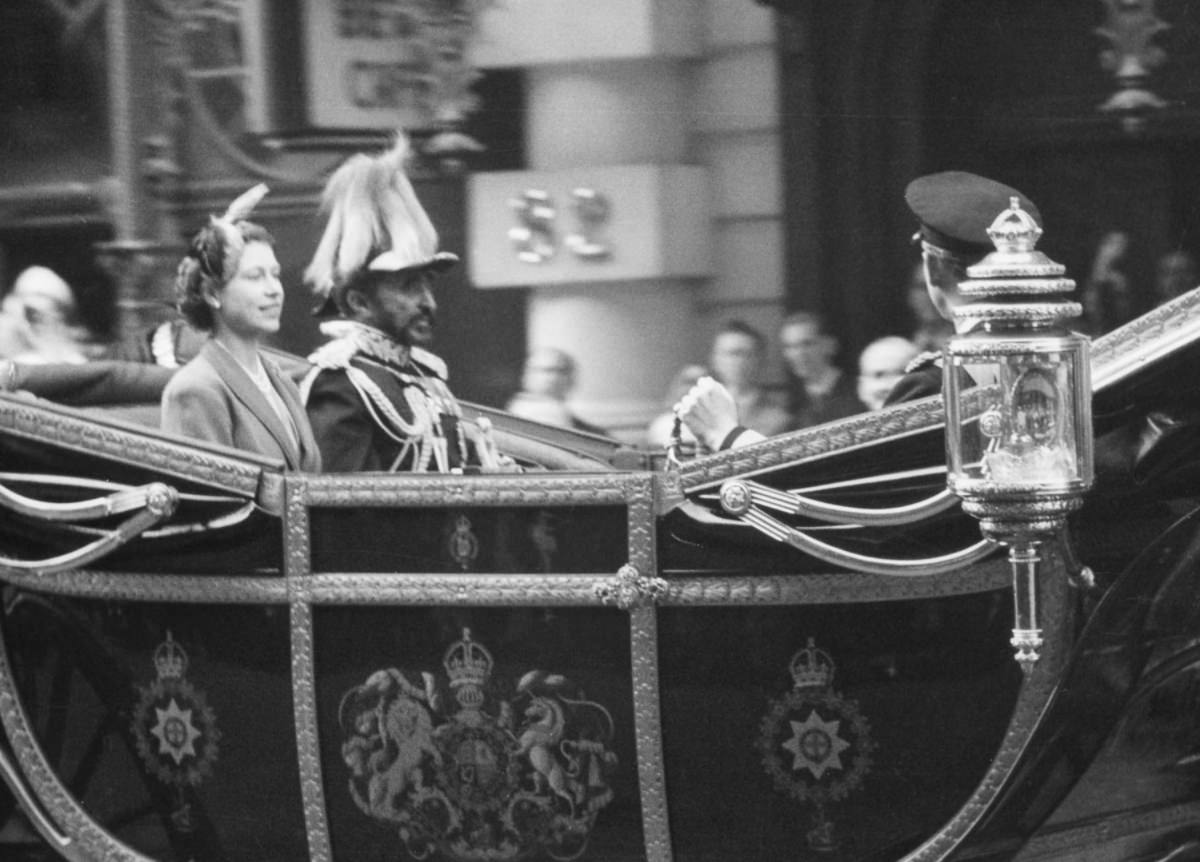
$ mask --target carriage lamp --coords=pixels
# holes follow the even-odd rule
[[[958,285],[965,302],[953,311],[960,335],[953,336],[945,350],[944,385],[949,488],[962,499],[963,510],[979,519],[983,535],[1007,547],[1012,570],[1015,614],[1012,642],[1018,662],[1028,672],[1037,660],[1043,642],[1038,607],[1040,547],[1064,529],[1068,515],[1079,507],[1093,480],[1089,339],[1066,329],[1062,322],[1081,314],[1081,305],[1063,298],[1076,286],[1062,267],[1035,248],[1043,231],[1015,198],[987,229],[996,249],[967,270],[967,280]]]

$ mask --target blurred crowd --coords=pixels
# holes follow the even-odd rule
[[[769,359],[766,335],[741,320],[731,320],[722,326],[712,341],[708,365],[688,365],[678,373],[664,399],[664,412],[652,421],[646,433],[646,444],[655,447],[668,445],[674,433],[681,433],[685,442],[693,442],[686,428],[677,429],[672,408],[701,378],[709,375],[731,392],[742,426],[766,436],[819,425],[853,415],[882,408],[891,389],[921,352],[913,338],[893,334],[877,339],[860,352],[852,370],[839,364],[840,338],[829,330],[821,315],[798,310],[783,318],[778,335],[783,382],[768,383]]]
[[[92,338],[87,326],[81,321],[73,289],[56,272],[44,266],[31,266],[19,273],[0,303],[0,359],[11,359],[25,363],[84,363],[92,351]]]

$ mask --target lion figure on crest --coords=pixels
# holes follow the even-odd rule
[[[425,778],[421,766],[427,756],[440,764],[442,757],[433,740],[433,720],[427,705],[431,700],[432,679],[427,679],[425,691],[415,686],[397,670],[390,669],[373,673],[364,684],[346,694],[340,709],[343,726],[349,725],[354,729],[343,746],[343,758],[352,771],[351,791],[356,803],[367,814],[395,820],[399,815],[406,789],[421,789]]]

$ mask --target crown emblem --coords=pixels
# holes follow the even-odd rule
[[[166,640],[157,647],[154,653],[153,662],[159,679],[178,679],[183,677],[188,665],[188,657],[183,647],[173,640],[172,633],[168,630]]]
[[[450,687],[454,691],[456,699],[463,707],[476,709],[482,704],[484,697],[483,688],[490,676],[494,661],[489,651],[483,645],[471,640],[470,628],[463,628],[463,638],[450,645],[445,654],[443,664],[448,676]]]
[[[1008,209],[999,214],[986,231],[998,250],[1009,253],[1028,253],[1033,251],[1043,232],[1031,215],[1020,207],[1019,197],[1013,196]]]
[[[835,671],[835,663],[828,653],[815,647],[815,639],[809,636],[805,648],[794,654],[789,664],[789,671],[793,679],[795,689],[815,687],[830,687]]]

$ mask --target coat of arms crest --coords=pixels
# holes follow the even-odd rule
[[[464,628],[462,638],[449,646],[443,657],[444,681],[427,671],[420,672],[420,685],[395,667],[377,671],[344,695],[338,712],[343,735],[342,756],[349,771],[348,789],[358,809],[375,820],[396,825],[407,852],[414,859],[425,859],[433,852],[452,860],[517,860],[542,852],[558,860],[574,859],[585,849],[599,813],[613,798],[608,779],[617,761],[610,747],[614,730],[611,714],[563,676],[536,669],[524,673],[508,697],[497,697],[489,683],[495,663],[490,652]]]

